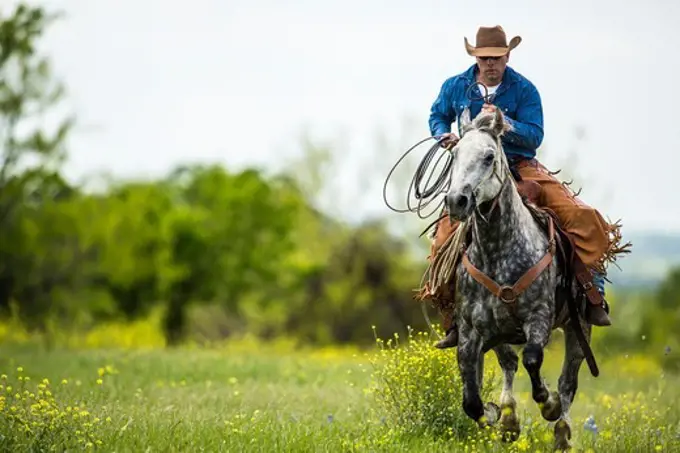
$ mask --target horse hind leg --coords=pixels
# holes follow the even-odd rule
[[[554,391],[550,392],[547,387],[541,375],[541,370],[544,354],[544,349],[547,344],[551,328],[550,320],[553,319],[543,311],[537,311],[525,327],[527,340],[527,344],[523,350],[523,358],[522,362],[530,378],[532,389],[532,396],[534,400],[539,406],[543,418],[550,422],[555,421],[561,416],[561,402],[558,393]]]
[[[579,344],[574,328],[570,324],[565,327],[565,356],[562,371],[558,383],[558,388],[561,405],[561,414],[554,428],[555,444],[555,450],[564,451],[571,448],[571,427],[569,411],[574,399],[578,386],[578,374],[584,359],[584,354]],[[587,326],[584,332],[587,340],[590,341],[591,327]]]
[[[503,387],[500,399],[500,428],[503,441],[513,442],[517,440],[521,431],[519,419],[516,412],[516,402],[513,391],[514,378],[518,368],[518,356],[510,345],[505,344],[494,348],[499,364],[503,373]]]

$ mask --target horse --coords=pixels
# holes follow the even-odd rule
[[[500,423],[501,434],[506,441],[514,441],[519,437],[520,427],[513,390],[513,381],[518,368],[519,358],[512,345],[523,345],[522,362],[531,382],[533,400],[538,404],[544,420],[555,422],[554,431],[555,450],[568,450],[571,446],[571,425],[569,412],[577,390],[579,370],[589,348],[591,327],[574,311],[579,303],[577,286],[569,275],[565,285],[565,267],[560,264],[560,255],[555,252],[556,220],[527,203],[518,190],[502,146],[501,137],[512,128],[504,119],[502,112],[498,109],[493,113],[483,112],[472,121],[468,118],[461,123],[461,138],[452,150],[451,182],[443,201],[450,217],[466,224],[468,238],[460,252],[463,258],[454,265],[455,301],[458,330],[457,363],[463,386],[463,411],[482,428]],[[545,348],[553,331],[559,328],[564,331],[565,355],[557,392],[549,390],[541,374]],[[494,403],[483,403],[480,396],[485,352],[494,351],[503,374],[503,383],[499,406]]]

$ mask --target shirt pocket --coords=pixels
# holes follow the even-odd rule
[[[463,98],[461,99],[455,99],[451,102],[453,102],[453,107],[455,108],[456,116],[456,120],[459,120],[461,115],[465,109],[466,108],[470,108],[471,104],[470,100]]]

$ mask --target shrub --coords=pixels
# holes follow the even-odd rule
[[[473,421],[469,419],[462,409],[462,382],[458,372],[455,349],[444,351],[434,348],[428,334],[424,332],[414,333],[410,327],[406,342],[401,345],[397,334],[386,342],[376,337],[380,351],[371,362],[374,368],[370,390],[374,397],[381,417],[404,434],[427,434],[465,439],[478,429]],[[495,357],[488,357],[485,363],[484,384],[481,390],[482,400],[486,402],[499,388],[498,369],[491,365],[495,364]]]

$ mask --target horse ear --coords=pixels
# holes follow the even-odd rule
[[[472,121],[470,111],[468,107],[465,107],[460,117],[459,121],[460,127],[461,137],[466,133],[473,128],[472,125]]]
[[[506,132],[512,129],[512,128],[505,120],[503,113],[501,109],[497,107],[495,110],[495,114],[491,125],[491,129],[494,136],[500,137]]]

